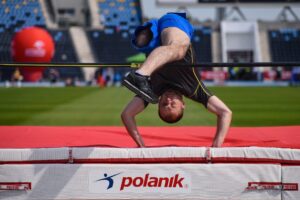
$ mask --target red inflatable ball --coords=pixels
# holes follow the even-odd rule
[[[49,33],[45,29],[37,27],[29,27],[23,29],[15,34],[12,40],[11,45],[11,52],[13,61],[18,62],[50,62],[53,57],[55,49],[54,41]],[[24,81],[39,81],[42,77],[44,69],[43,67],[24,67],[26,68],[21,68],[21,72],[24,77]]]

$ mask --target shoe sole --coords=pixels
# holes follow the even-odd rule
[[[148,95],[142,91],[140,90],[129,82],[130,81],[124,80],[122,82],[123,85],[133,92],[138,95],[144,100],[150,103],[154,104],[158,102],[159,101],[156,101]]]

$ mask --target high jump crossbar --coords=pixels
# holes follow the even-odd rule
[[[9,63],[0,63],[0,67],[4,68],[13,67],[104,67],[102,68],[111,67],[124,67],[137,68],[142,64],[140,63],[135,62],[129,63],[61,63],[57,62],[51,63],[37,63],[15,62],[11,62]],[[300,67],[300,62],[262,62],[228,63],[223,62],[218,63],[204,62],[199,62],[201,63],[189,64],[178,64],[172,63],[167,65],[170,66],[191,67]]]

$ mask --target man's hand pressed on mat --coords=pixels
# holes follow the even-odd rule
[[[136,29],[132,43],[135,48],[147,54],[147,58],[138,70],[130,72],[123,80],[123,84],[129,89],[137,94],[127,105],[121,115],[124,124],[128,132],[135,141],[139,147],[145,147],[143,140],[138,131],[135,119],[135,116],[141,112],[147,107],[148,103],[158,103],[158,113],[161,119],[168,123],[173,123],[177,122],[182,118],[185,107],[183,96],[203,104],[207,110],[217,115],[217,130],[212,145],[214,147],[220,147],[223,143],[230,125],[232,114],[231,110],[218,98],[209,91],[202,82],[198,73],[194,67],[188,67],[176,66],[176,64],[194,64],[195,57],[191,41],[193,33],[193,28],[186,18],[185,13],[169,13],[157,20],[151,20]]]

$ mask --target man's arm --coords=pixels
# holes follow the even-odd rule
[[[135,117],[138,113],[142,112],[145,108],[144,100],[138,97],[134,97],[128,104],[123,111],[121,115],[122,121],[131,137],[132,137],[139,147],[145,147],[143,140],[137,129],[136,120],[135,122]]]
[[[217,115],[217,128],[215,136],[213,142],[212,147],[221,147],[228,132],[230,125],[232,117],[232,112],[218,97],[214,96],[213,96],[209,98],[207,106],[207,109],[211,112]]]

